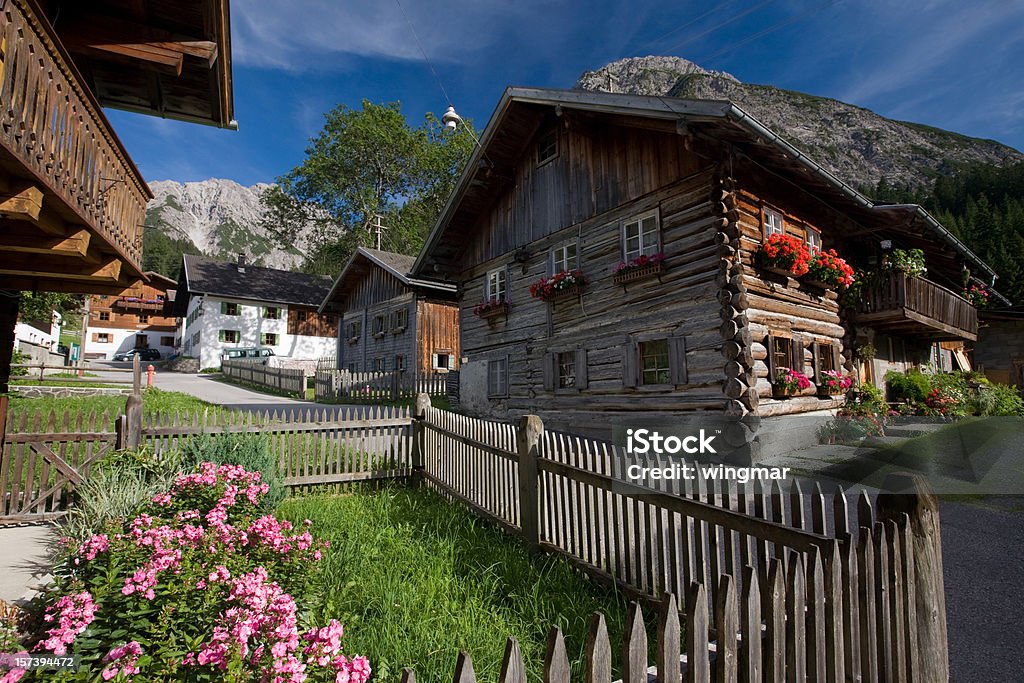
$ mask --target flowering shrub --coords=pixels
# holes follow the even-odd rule
[[[925,400],[925,405],[921,412],[925,415],[934,416],[950,416],[958,412],[960,404],[956,397],[948,394],[944,394],[939,387],[934,387]]]
[[[924,252],[920,249],[903,250],[901,249],[893,249],[886,255],[883,270],[891,272],[902,272],[912,276],[919,277],[925,275],[927,271]]]
[[[652,255],[641,255],[627,262],[620,262],[616,267],[614,271],[614,275],[622,275],[651,266],[656,266],[662,263],[665,257],[663,252],[659,252]]]
[[[564,270],[549,278],[542,278],[537,282],[529,286],[529,290],[531,297],[542,300],[547,300],[556,294],[560,292],[568,290],[576,286],[582,286],[586,284],[586,279],[580,270],[568,271]]]
[[[325,627],[308,624],[296,601],[308,592],[321,549],[308,528],[294,529],[291,523],[260,512],[268,487],[259,474],[235,465],[217,465],[206,461],[196,473],[178,476],[168,490],[159,494],[134,519],[80,543],[66,543],[66,560],[56,568],[55,595],[43,616],[45,633],[38,634],[34,651],[81,655],[83,667],[60,680],[152,680],[301,682],[306,680],[365,683],[371,671],[366,658],[341,655],[342,625],[333,619]]]
[[[794,276],[798,277],[807,273],[809,268],[811,255],[805,243],[795,236],[782,234],[773,234],[765,242],[761,244],[757,252],[759,261],[763,267],[774,268],[788,271]]]
[[[833,394],[843,393],[852,387],[853,382],[852,378],[837,371],[826,371],[819,374],[819,388],[826,393]]]
[[[982,308],[988,305],[990,295],[986,287],[983,285],[972,284],[963,290],[962,294],[963,298],[967,299],[971,304],[978,308]]]
[[[483,316],[494,311],[496,311],[507,305],[507,301],[503,298],[497,298],[493,299],[488,299],[481,302],[474,307],[473,313],[478,316]]]
[[[846,288],[854,283],[854,270],[837,253],[834,249],[824,251],[816,251],[811,255],[807,273],[807,277],[830,286]]]
[[[792,393],[809,388],[812,385],[809,379],[805,374],[790,368],[780,368],[776,373],[774,385],[777,389],[785,393]]]

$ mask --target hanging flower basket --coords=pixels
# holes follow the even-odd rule
[[[987,289],[984,285],[971,284],[970,286],[965,288],[962,293],[962,297],[968,301],[977,308],[985,308],[988,304],[990,295]]]
[[[811,383],[809,379],[805,374],[789,368],[780,368],[777,372],[772,385],[773,393],[773,397],[778,399],[791,397],[806,389],[811,388]]]
[[[474,314],[483,319],[490,320],[502,316],[507,316],[510,307],[508,302],[503,299],[493,299],[483,301],[474,307]]]
[[[760,246],[757,252],[757,262],[763,270],[789,277],[799,277],[807,273],[811,256],[807,247],[801,240],[791,235],[773,234]]]
[[[587,280],[580,270],[573,271],[561,271],[550,278],[542,278],[537,282],[530,286],[529,290],[532,297],[543,301],[552,302],[579,296],[583,291]]]
[[[656,275],[660,275],[664,268],[664,254],[660,252],[650,256],[643,255],[626,263],[620,263],[616,268],[612,279],[615,284],[622,284],[642,279]]]
[[[853,382],[852,378],[837,371],[827,371],[819,375],[817,388],[819,396],[828,397],[845,394],[852,386]]]
[[[805,284],[822,289],[847,288],[854,283],[854,270],[837,253],[834,249],[825,251],[816,251],[811,255],[807,273],[801,280]]]

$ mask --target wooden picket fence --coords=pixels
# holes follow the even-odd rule
[[[415,373],[408,371],[362,372],[351,372],[334,368],[333,362],[327,363],[320,361],[314,376],[314,390],[315,400],[324,402],[371,403],[389,402],[412,398],[420,394],[426,394],[432,396],[446,396],[448,373],[433,372]]]
[[[304,371],[300,369],[274,368],[270,367],[256,359],[251,360],[235,359],[226,359],[221,361],[221,373],[227,378],[286,393],[298,394],[300,398],[305,396],[306,381]]]

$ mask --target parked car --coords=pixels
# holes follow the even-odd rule
[[[141,360],[158,360],[162,357],[157,349],[143,348],[135,348],[128,351],[116,353],[113,358],[114,361],[129,361],[133,359],[135,355],[139,356]]]
[[[222,355],[222,359],[257,359],[265,365],[268,358],[275,355],[273,350],[269,348],[244,348],[238,348],[226,349]]]

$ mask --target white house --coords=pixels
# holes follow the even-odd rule
[[[179,327],[180,351],[182,355],[199,359],[201,368],[219,368],[224,351],[233,348],[270,348],[275,356],[301,360],[311,360],[336,355],[337,319],[336,315],[319,315],[316,310],[330,289],[331,279],[324,277],[248,265],[240,255],[238,262],[225,262],[199,256],[184,255],[175,302],[175,311],[182,320]]]

